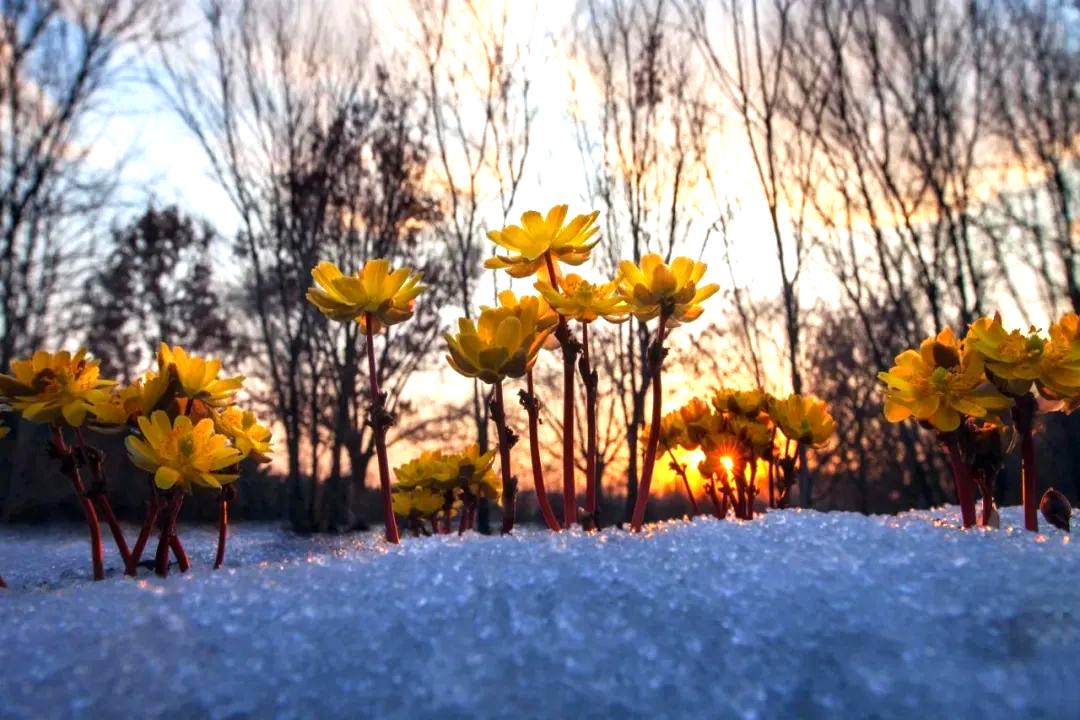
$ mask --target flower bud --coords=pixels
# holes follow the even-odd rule
[[[1044,494],[1040,503],[1040,511],[1047,522],[1056,527],[1070,533],[1071,505],[1065,495],[1053,488],[1049,488]]]

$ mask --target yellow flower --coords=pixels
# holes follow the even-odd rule
[[[217,430],[231,439],[233,446],[240,450],[244,457],[248,457],[258,463],[268,463],[272,452],[271,439],[271,431],[260,424],[254,412],[242,410],[234,406],[228,408],[222,413],[216,416],[217,424]]]
[[[154,411],[149,419],[144,416],[137,418],[142,438],[132,435],[125,439],[131,461],[138,467],[154,474],[155,485],[165,491],[178,485],[186,492],[190,492],[192,484],[215,488],[234,481],[239,475],[219,472],[223,469],[238,464],[243,458],[241,451],[229,445],[227,436],[215,432],[213,420],[206,418],[193,425],[189,417],[180,415],[171,423],[165,411]]]
[[[409,489],[422,487],[435,488],[446,490],[450,489],[454,474],[450,464],[443,453],[434,451],[424,451],[417,457],[395,469],[396,485],[403,489]]]
[[[675,258],[670,265],[665,264],[659,254],[648,254],[642,257],[640,267],[629,261],[621,261],[618,281],[618,293],[635,317],[644,322],[665,314],[667,326],[671,327],[697,319],[703,313],[702,302],[713,295],[719,288],[717,284],[698,285],[706,269],[707,265],[684,257]]]
[[[1056,323],[1050,325],[1049,338],[1045,345],[1040,362],[1037,382],[1041,395],[1052,400],[1073,401],[1080,398],[1080,317],[1075,313],[1067,313]]]
[[[0,396],[26,419],[36,423],[54,423],[63,422],[72,427],[81,427],[93,403],[103,401],[114,382],[101,379],[98,361],[87,358],[85,349],[80,348],[74,355],[66,351],[54,353],[38,351],[29,359],[12,361],[10,375],[0,375]]]
[[[221,368],[221,361],[216,359],[207,360],[197,356],[190,355],[180,346],[171,347],[162,342],[158,354],[159,373],[150,380],[145,389],[148,401],[153,399],[154,395],[164,391],[168,377],[175,377],[179,385],[179,390],[184,397],[201,401],[210,407],[225,407],[232,403],[236,392],[242,387],[244,377],[240,375],[229,378],[217,378]]]
[[[395,487],[392,492],[391,500],[394,513],[403,517],[411,517],[415,515],[423,517],[431,517],[445,508],[446,500],[444,492],[424,487]]]
[[[1039,377],[1041,360],[1046,342],[1033,327],[1026,335],[1017,330],[1005,331],[999,314],[993,318],[981,317],[971,324],[964,342],[984,358],[988,376],[993,380],[1000,383],[1005,391],[1014,395],[1021,395],[1029,391],[1033,382]]]
[[[969,343],[985,358],[988,375],[1008,394],[1018,396],[1030,391],[1033,382],[1044,396],[1052,400],[1070,400],[1080,395],[1080,322],[1075,313],[1067,313],[1056,323],[1051,324],[1048,338],[1042,336],[1033,328],[1026,335],[1017,331],[1005,331],[999,315],[992,318],[984,317],[977,320],[971,325],[965,342]]]
[[[445,335],[449,351],[447,359],[452,368],[466,377],[475,377],[484,382],[492,384],[506,377],[519,378],[531,367],[543,342],[556,325],[557,317],[539,297],[515,298],[509,290],[500,295],[501,306],[496,308],[484,307],[477,322],[465,318],[459,319],[459,333]]]
[[[950,432],[958,428],[964,415],[976,418],[984,418],[1011,407],[1012,401],[986,382],[983,358],[975,349],[959,342],[950,329],[946,328],[935,337],[924,340],[918,351],[908,350],[895,357],[896,365],[887,372],[881,372],[877,377],[887,384],[884,412],[889,422],[899,422],[911,416],[928,423],[940,431]]]
[[[769,396],[761,390],[751,390],[747,391],[719,388],[714,393],[712,400],[714,408],[720,412],[728,411],[750,417],[755,417],[766,408]]]
[[[835,422],[829,411],[826,403],[819,398],[809,395],[793,394],[782,400],[775,400],[769,404],[769,415],[786,437],[794,441],[818,447],[823,445],[835,434]]]
[[[687,440],[685,424],[679,409],[662,416],[659,432],[659,447],[663,450],[673,450],[684,444]],[[644,446],[649,442],[650,427],[646,426],[639,438],[639,442]]]
[[[622,299],[616,295],[616,282],[596,284],[586,281],[576,274],[569,274],[560,281],[561,291],[553,287],[548,281],[537,281],[535,287],[559,315],[586,323],[592,322],[601,317],[610,322],[621,322],[628,318],[628,309]]]
[[[428,490],[437,493],[443,498],[461,497],[466,489],[474,496],[498,500],[501,494],[501,485],[493,470],[495,450],[480,454],[478,445],[474,444],[461,451],[453,453],[430,451],[422,452],[419,456],[395,469],[396,491]]]
[[[599,213],[595,211],[587,215],[578,215],[564,225],[568,207],[564,205],[557,205],[548,211],[546,218],[535,211],[527,211],[521,217],[521,225],[510,225],[499,231],[490,231],[487,236],[498,245],[509,251],[511,255],[498,255],[485,261],[485,267],[492,269],[505,269],[513,277],[530,277],[546,265],[545,255],[549,254],[553,262],[561,262],[571,265],[580,265],[588,259],[592,249],[599,240],[591,240],[599,230],[595,223]]]
[[[383,326],[394,325],[410,319],[414,313],[415,299],[427,288],[419,283],[423,276],[406,267],[391,271],[389,259],[370,259],[356,275],[344,275],[334,263],[322,261],[311,272],[315,284],[307,292],[307,298],[325,317],[340,321],[357,321],[366,332],[368,316],[372,321],[371,333],[378,333]]]
[[[480,454],[478,445],[474,444],[462,451],[446,455],[445,460],[456,488],[467,488],[472,495],[498,501],[501,496],[501,482],[496,476],[493,466],[496,451],[492,449],[486,453]]]
[[[682,425],[685,431],[683,442],[683,447],[688,450],[694,450],[713,432],[717,424],[717,420],[709,404],[699,398],[695,398],[679,409]]]
[[[96,429],[103,431],[121,428],[129,424],[133,417],[142,414],[147,414],[152,410],[156,397],[145,395],[145,389],[141,379],[137,379],[127,386],[114,386],[110,394],[91,402],[90,412],[93,418],[90,424]],[[159,398],[161,396],[157,388],[160,383],[151,382]]]

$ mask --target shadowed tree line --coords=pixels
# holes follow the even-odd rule
[[[930,439],[911,426],[885,423],[876,375],[900,351],[947,324],[957,329],[996,307],[1036,325],[1069,308],[1080,310],[1075,168],[1080,109],[1080,8],[1062,0],[588,0],[571,20],[579,30],[554,49],[519,28],[533,6],[416,1],[395,13],[407,37],[400,47],[379,47],[371,19],[340,4],[211,0],[180,8],[164,0],[3,1],[0,86],[0,359],[5,364],[42,344],[85,342],[109,371],[128,379],[145,367],[161,338],[222,358],[248,377],[253,399],[273,421],[279,458],[272,476],[246,479],[249,517],[286,517],[297,530],[344,529],[370,519],[366,477],[375,447],[365,419],[368,385],[355,326],[329,324],[304,302],[311,266],[325,258],[350,269],[377,255],[421,269],[429,286],[414,321],[390,331],[377,366],[397,420],[388,441],[419,446],[492,442],[484,388],[477,383],[439,404],[442,333],[449,317],[470,316],[501,287],[480,287],[478,269],[492,248],[484,233],[549,200],[522,195],[542,153],[559,144],[571,147],[563,167],[580,175],[583,198],[553,198],[600,209],[604,226],[596,265],[606,273],[649,252],[703,257],[726,292],[708,310],[713,324],[669,360],[694,377],[819,394],[831,403],[839,430],[835,449],[800,467],[799,504],[873,513],[952,500]],[[186,127],[235,213],[237,231],[226,238],[193,208],[123,206],[118,169],[93,161],[94,121],[108,95],[136,81]],[[599,455],[608,494],[603,523],[617,522],[634,503],[648,386],[645,324],[632,321],[597,330],[591,342],[601,381]],[[12,438],[0,484],[0,517],[47,516],[52,497],[24,481],[39,438],[24,424]],[[1076,498],[1080,457],[1075,417],[1047,421],[1044,480]],[[554,55],[569,56],[568,108],[541,107],[534,80]],[[540,408],[545,437],[562,433],[557,408]],[[555,362],[537,368],[538,385],[560,384]],[[555,139],[555,122],[537,125],[542,111],[574,134]],[[1016,482],[997,483],[1004,502],[1016,502]],[[559,467],[559,443],[551,442],[544,464]],[[524,409],[511,408],[510,423],[524,428]]]

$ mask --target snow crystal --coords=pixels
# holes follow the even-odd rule
[[[1003,510],[1003,531],[959,531],[956,508],[884,517],[797,511],[774,512],[749,523],[708,520],[663,523],[638,536],[611,529],[597,535],[523,530],[513,537],[409,538],[393,549],[372,534],[304,539],[266,526],[235,526],[226,569],[210,571],[215,537],[208,528],[183,531],[195,568],[185,576],[122,578],[114,549],[106,545],[109,579],[91,584],[85,538],[76,532],[0,530],[0,570],[12,588],[0,594],[0,718],[81,717],[505,717],[699,716],[704,717],[1078,717],[1080,688],[1074,680],[1080,653],[1080,548],[1053,527],[1036,536],[1019,530],[1019,509]]]

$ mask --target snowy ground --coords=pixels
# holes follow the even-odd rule
[[[1051,527],[1045,533],[957,531],[955,509],[872,518],[846,513],[777,512],[748,524],[702,519],[664,524],[639,537],[612,530],[597,536],[526,531],[515,537],[408,539],[392,550],[371,535],[307,539],[262,526],[238,526],[226,571],[209,571],[214,535],[204,530],[183,533],[196,567],[185,577],[122,579],[113,549],[109,579],[97,585],[85,580],[89,567],[83,535],[0,529],[0,569],[12,588],[0,595],[0,718],[109,717],[565,717],[794,717],[1042,718],[1080,717],[1080,545]],[[1016,508],[1002,512],[1009,529],[1020,520]]]

